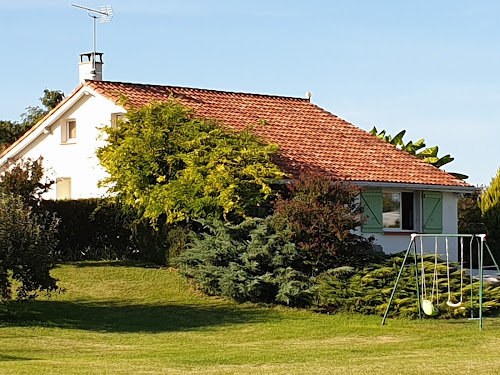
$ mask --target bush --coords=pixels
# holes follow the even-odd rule
[[[299,179],[288,185],[290,198],[285,199],[279,198],[275,205],[275,211],[272,221],[273,227],[278,231],[286,229],[293,233],[293,241],[300,247],[304,257],[304,264],[300,267],[301,271],[309,275],[317,275],[329,269],[347,265],[356,266],[364,264],[369,261],[372,250],[372,240],[354,233],[355,227],[360,227],[363,223],[361,216],[362,208],[359,203],[358,198],[360,191],[357,187],[319,175],[309,174],[304,174]]]
[[[193,239],[192,245],[177,261],[182,274],[192,279],[201,290],[208,294],[229,297],[235,300],[284,304],[292,306],[310,306],[316,294],[317,278],[332,267],[365,264],[372,256],[372,241],[354,233],[354,229],[361,224],[361,209],[357,200],[359,189],[321,176],[305,175],[289,187],[288,198],[278,198],[274,215],[264,219],[248,219],[236,226],[216,222],[206,223],[209,232]]]
[[[368,265],[358,270],[351,267],[343,267],[331,270],[320,277],[317,298],[315,306],[325,312],[354,312],[364,314],[375,314],[382,315],[385,311],[399,271],[403,260],[402,256],[398,255],[390,258],[382,263]],[[438,285],[440,318],[464,317],[469,316],[472,308],[477,316],[479,303],[478,298],[478,281],[471,285],[469,277],[464,273],[463,301],[467,303],[465,309],[455,309],[447,306],[448,292],[448,283],[446,265],[438,259]],[[404,267],[390,310],[390,316],[410,317],[414,318],[418,317],[418,310],[414,267]],[[483,313],[489,314],[497,313],[500,309],[500,286],[494,287],[485,284],[483,291]],[[454,303],[460,299],[460,270],[457,264],[451,264],[450,277],[451,298]],[[424,262],[427,290],[429,296],[433,284],[434,268],[434,256],[425,256]],[[473,307],[470,302],[471,287],[474,289],[474,300]],[[420,276],[421,265],[419,260],[419,280]]]
[[[482,219],[482,213],[478,203],[478,200],[481,194],[481,189],[477,188],[473,193],[466,194],[458,199],[458,233],[471,234],[479,234],[486,233],[486,228]]]
[[[300,271],[302,265],[304,261],[302,252],[291,240],[291,233],[286,230],[278,232],[274,231],[269,224],[268,220],[258,219],[248,219],[238,225],[232,226],[217,221],[210,224],[206,223],[209,233],[202,234],[201,237],[194,236],[193,241],[188,250],[175,260],[182,275],[193,280],[199,289],[210,295],[218,295],[231,298],[240,302],[246,301],[283,304],[294,306],[310,306],[314,292],[314,279]]]
[[[57,229],[58,220],[52,215],[40,215],[34,212],[31,207],[26,206],[22,198],[3,191],[0,195],[0,301],[10,300],[14,295],[18,299],[35,298],[40,290],[53,291],[57,289],[56,280],[50,276],[50,270],[53,266],[52,259],[57,243],[54,234]],[[17,281],[15,288],[11,280]]]
[[[63,261],[101,260],[124,259],[146,261],[161,265],[165,265],[169,263],[170,254],[178,255],[185,245],[189,228],[180,224],[159,226],[154,229],[146,221],[138,222],[133,212],[124,212],[121,206],[111,199],[91,199],[48,201],[43,202],[41,208],[49,212],[54,213],[61,219],[57,236],[59,243],[56,260]]]

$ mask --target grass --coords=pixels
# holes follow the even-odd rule
[[[239,305],[220,299],[201,296],[190,290],[186,282],[174,272],[119,262],[107,263],[86,263],[60,266],[52,272],[66,292],[24,303],[14,303],[0,309],[0,374],[186,374],[397,374],[500,373],[500,358],[497,353],[500,342],[500,318],[485,319],[485,330],[478,333],[477,322],[427,320],[422,322],[399,319],[389,321],[387,326],[380,326],[381,318],[352,315],[323,315],[295,309],[261,307],[250,304]]]

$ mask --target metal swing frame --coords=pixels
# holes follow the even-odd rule
[[[419,238],[422,240],[427,237],[436,238],[470,238],[470,265],[469,269],[471,270],[472,266],[472,250],[474,240],[479,241],[478,245],[479,293],[479,318],[470,317],[474,320],[478,319],[479,325],[479,330],[483,330],[483,313],[482,309],[483,301],[483,273],[484,249],[486,248],[498,272],[500,273],[500,269],[493,255],[491,250],[486,242],[486,234],[419,234],[413,233],[411,235],[411,239],[405,254],[403,262],[401,266],[393,289],[386,309],[382,321],[383,326],[385,323],[402,273],[411,252],[413,252],[414,262],[413,267],[414,267],[416,282],[416,290],[419,320],[422,321],[422,303],[419,288],[420,290],[420,282],[418,268],[417,246],[416,239]],[[471,304],[473,300],[473,288],[471,288]],[[471,273],[471,284],[472,282],[472,271]]]

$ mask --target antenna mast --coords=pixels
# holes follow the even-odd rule
[[[96,60],[96,20],[98,19],[100,23],[109,23],[113,16],[113,11],[111,5],[100,6],[100,10],[90,8],[75,4],[71,4],[71,6],[87,11],[87,13],[93,20],[93,46],[92,71],[95,75],[96,67],[95,68]]]

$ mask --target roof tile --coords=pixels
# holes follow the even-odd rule
[[[102,81],[87,81],[85,85],[118,104],[121,95],[127,96],[131,106],[141,106],[152,101],[165,101],[172,97],[177,99],[183,104],[193,109],[198,116],[217,119],[226,125],[237,130],[241,130],[250,125],[254,125],[254,132],[263,139],[279,145],[281,152],[278,162],[284,169],[291,173],[296,173],[302,170],[314,169],[326,172],[335,178],[353,181],[384,182],[470,187],[467,183],[395,147],[312,103],[308,99],[210,90],[182,87],[151,85]]]

